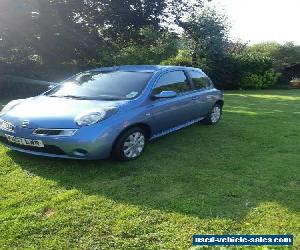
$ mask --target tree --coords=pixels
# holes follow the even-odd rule
[[[186,9],[192,5],[184,0],[95,0],[25,0],[21,1],[1,0],[0,19],[5,21],[0,22],[0,57],[16,62],[14,58],[18,55],[24,62],[34,58],[43,64],[52,67],[68,63],[85,65],[92,61],[99,60],[99,55],[103,54],[102,50],[109,48],[121,52],[125,47],[136,46],[154,46],[157,42],[150,39],[145,32],[145,28],[155,30],[157,34],[163,37],[162,41],[170,35],[166,36],[166,29],[162,24],[170,21],[172,16],[174,21],[178,22]],[[195,0],[195,6],[201,5],[202,0]]]
[[[181,26],[184,30],[184,36],[185,36],[190,49],[193,51],[195,59],[200,60],[204,58],[212,60],[220,55],[224,55],[228,41],[228,27],[227,22],[225,16],[218,13],[214,10],[209,8],[205,8],[200,11],[194,14],[185,22],[181,22]]]
[[[257,53],[262,55],[267,56],[273,59],[275,68],[280,69],[291,64],[298,62],[300,62],[300,46],[296,46],[293,42],[288,42],[283,45],[280,44],[276,42],[266,42],[264,43],[255,44],[249,47],[248,51],[252,53]]]
[[[155,30],[150,26],[141,28],[140,32],[142,37],[144,41],[142,43],[134,42],[128,43],[120,48],[117,44],[110,41],[106,41],[103,46],[101,51],[99,51],[99,55],[97,59],[93,60],[92,64],[95,66],[124,65],[125,64],[159,64],[161,61],[174,55],[177,53],[178,41],[177,35],[169,32],[165,30]]]
[[[35,29],[35,35],[32,41],[32,43],[37,52],[47,64],[58,64],[61,62],[68,62],[82,57],[93,58],[97,51],[97,47],[101,44],[102,40],[95,30],[90,29],[81,22],[79,20],[75,10],[83,9],[83,2],[74,0],[62,1],[57,1],[43,0],[38,2],[37,16],[34,21]]]
[[[263,55],[263,56],[272,57],[280,50],[281,46],[279,43],[275,42],[262,42],[264,43],[260,43],[249,46],[248,51],[252,53],[257,53]]]
[[[78,8],[79,1],[72,0],[66,1],[35,0],[13,1],[4,0],[1,3],[0,17],[2,21],[0,27],[1,41],[0,45],[1,49],[0,53],[2,56],[3,61],[14,63],[24,62],[24,65],[29,63],[30,59],[40,57],[45,64],[49,67],[64,62],[69,62],[76,59],[81,55],[86,57],[95,55],[96,47],[102,41],[82,24],[76,20],[76,16],[74,13],[75,6]]]
[[[282,74],[278,82],[280,84],[284,83],[288,83],[292,78],[298,76],[294,73],[287,70],[288,67],[297,63],[300,63],[300,47],[291,42],[286,43],[282,45],[276,42],[269,42],[265,43],[261,43],[253,45],[248,48],[248,52],[270,57],[272,59],[273,65],[274,70]]]
[[[243,40],[239,40],[235,41],[229,41],[226,49],[226,53],[229,54],[240,54],[244,52],[248,49],[248,43],[246,42],[241,41]]]
[[[77,11],[80,20],[88,26],[97,29],[101,35],[121,45],[127,44],[133,42],[144,43],[144,38],[140,31],[143,27],[151,27],[156,30],[163,30],[164,28],[162,24],[168,24],[173,23],[178,24],[183,16],[187,13],[187,11],[202,5],[203,0],[195,0],[191,2],[183,0],[107,0],[86,0],[84,8]]]
[[[208,7],[206,7],[191,15],[186,21],[182,21],[180,24],[184,31],[184,42],[187,48],[191,51],[192,57],[192,64],[203,68],[207,73],[211,75],[215,82],[219,82],[223,79],[222,65],[227,56],[226,52],[228,44],[228,35],[229,27],[225,16]]]

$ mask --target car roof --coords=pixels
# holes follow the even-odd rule
[[[105,67],[97,68],[90,71],[115,71],[120,70],[129,71],[148,72],[155,72],[164,70],[168,69],[187,70],[195,70],[203,72],[202,71],[202,70],[198,68],[189,67],[181,66],[175,66],[157,65],[125,65],[121,66]]]

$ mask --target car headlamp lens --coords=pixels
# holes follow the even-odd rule
[[[75,122],[80,126],[88,126],[96,123],[106,118],[106,116],[107,112],[105,110],[101,110],[101,111],[86,113],[88,114],[79,115],[79,116],[75,118]]]
[[[10,102],[6,105],[4,107],[1,111],[0,114],[0,116],[3,115],[12,109],[17,105],[23,101],[21,100],[14,100]]]

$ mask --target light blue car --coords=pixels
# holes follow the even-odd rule
[[[0,141],[13,150],[41,156],[82,159],[102,159],[112,156],[119,160],[134,160],[142,154],[148,141],[200,121],[206,124],[216,124],[221,117],[224,102],[222,92],[216,89],[207,75],[197,68],[174,66],[120,66],[95,69],[78,74],[53,87],[41,95],[31,98],[12,101],[5,106],[0,114]]]

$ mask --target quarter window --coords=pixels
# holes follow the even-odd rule
[[[190,73],[189,71],[190,77],[191,77],[193,82],[196,89],[201,89],[210,87],[211,85],[210,79],[206,76],[199,72],[195,71],[191,71]]]
[[[154,90],[154,94],[156,94],[162,91],[175,91],[178,93],[182,93],[190,90],[190,86],[188,82],[188,80],[184,72],[182,71],[173,71],[175,72],[170,72],[163,75],[158,81]]]

